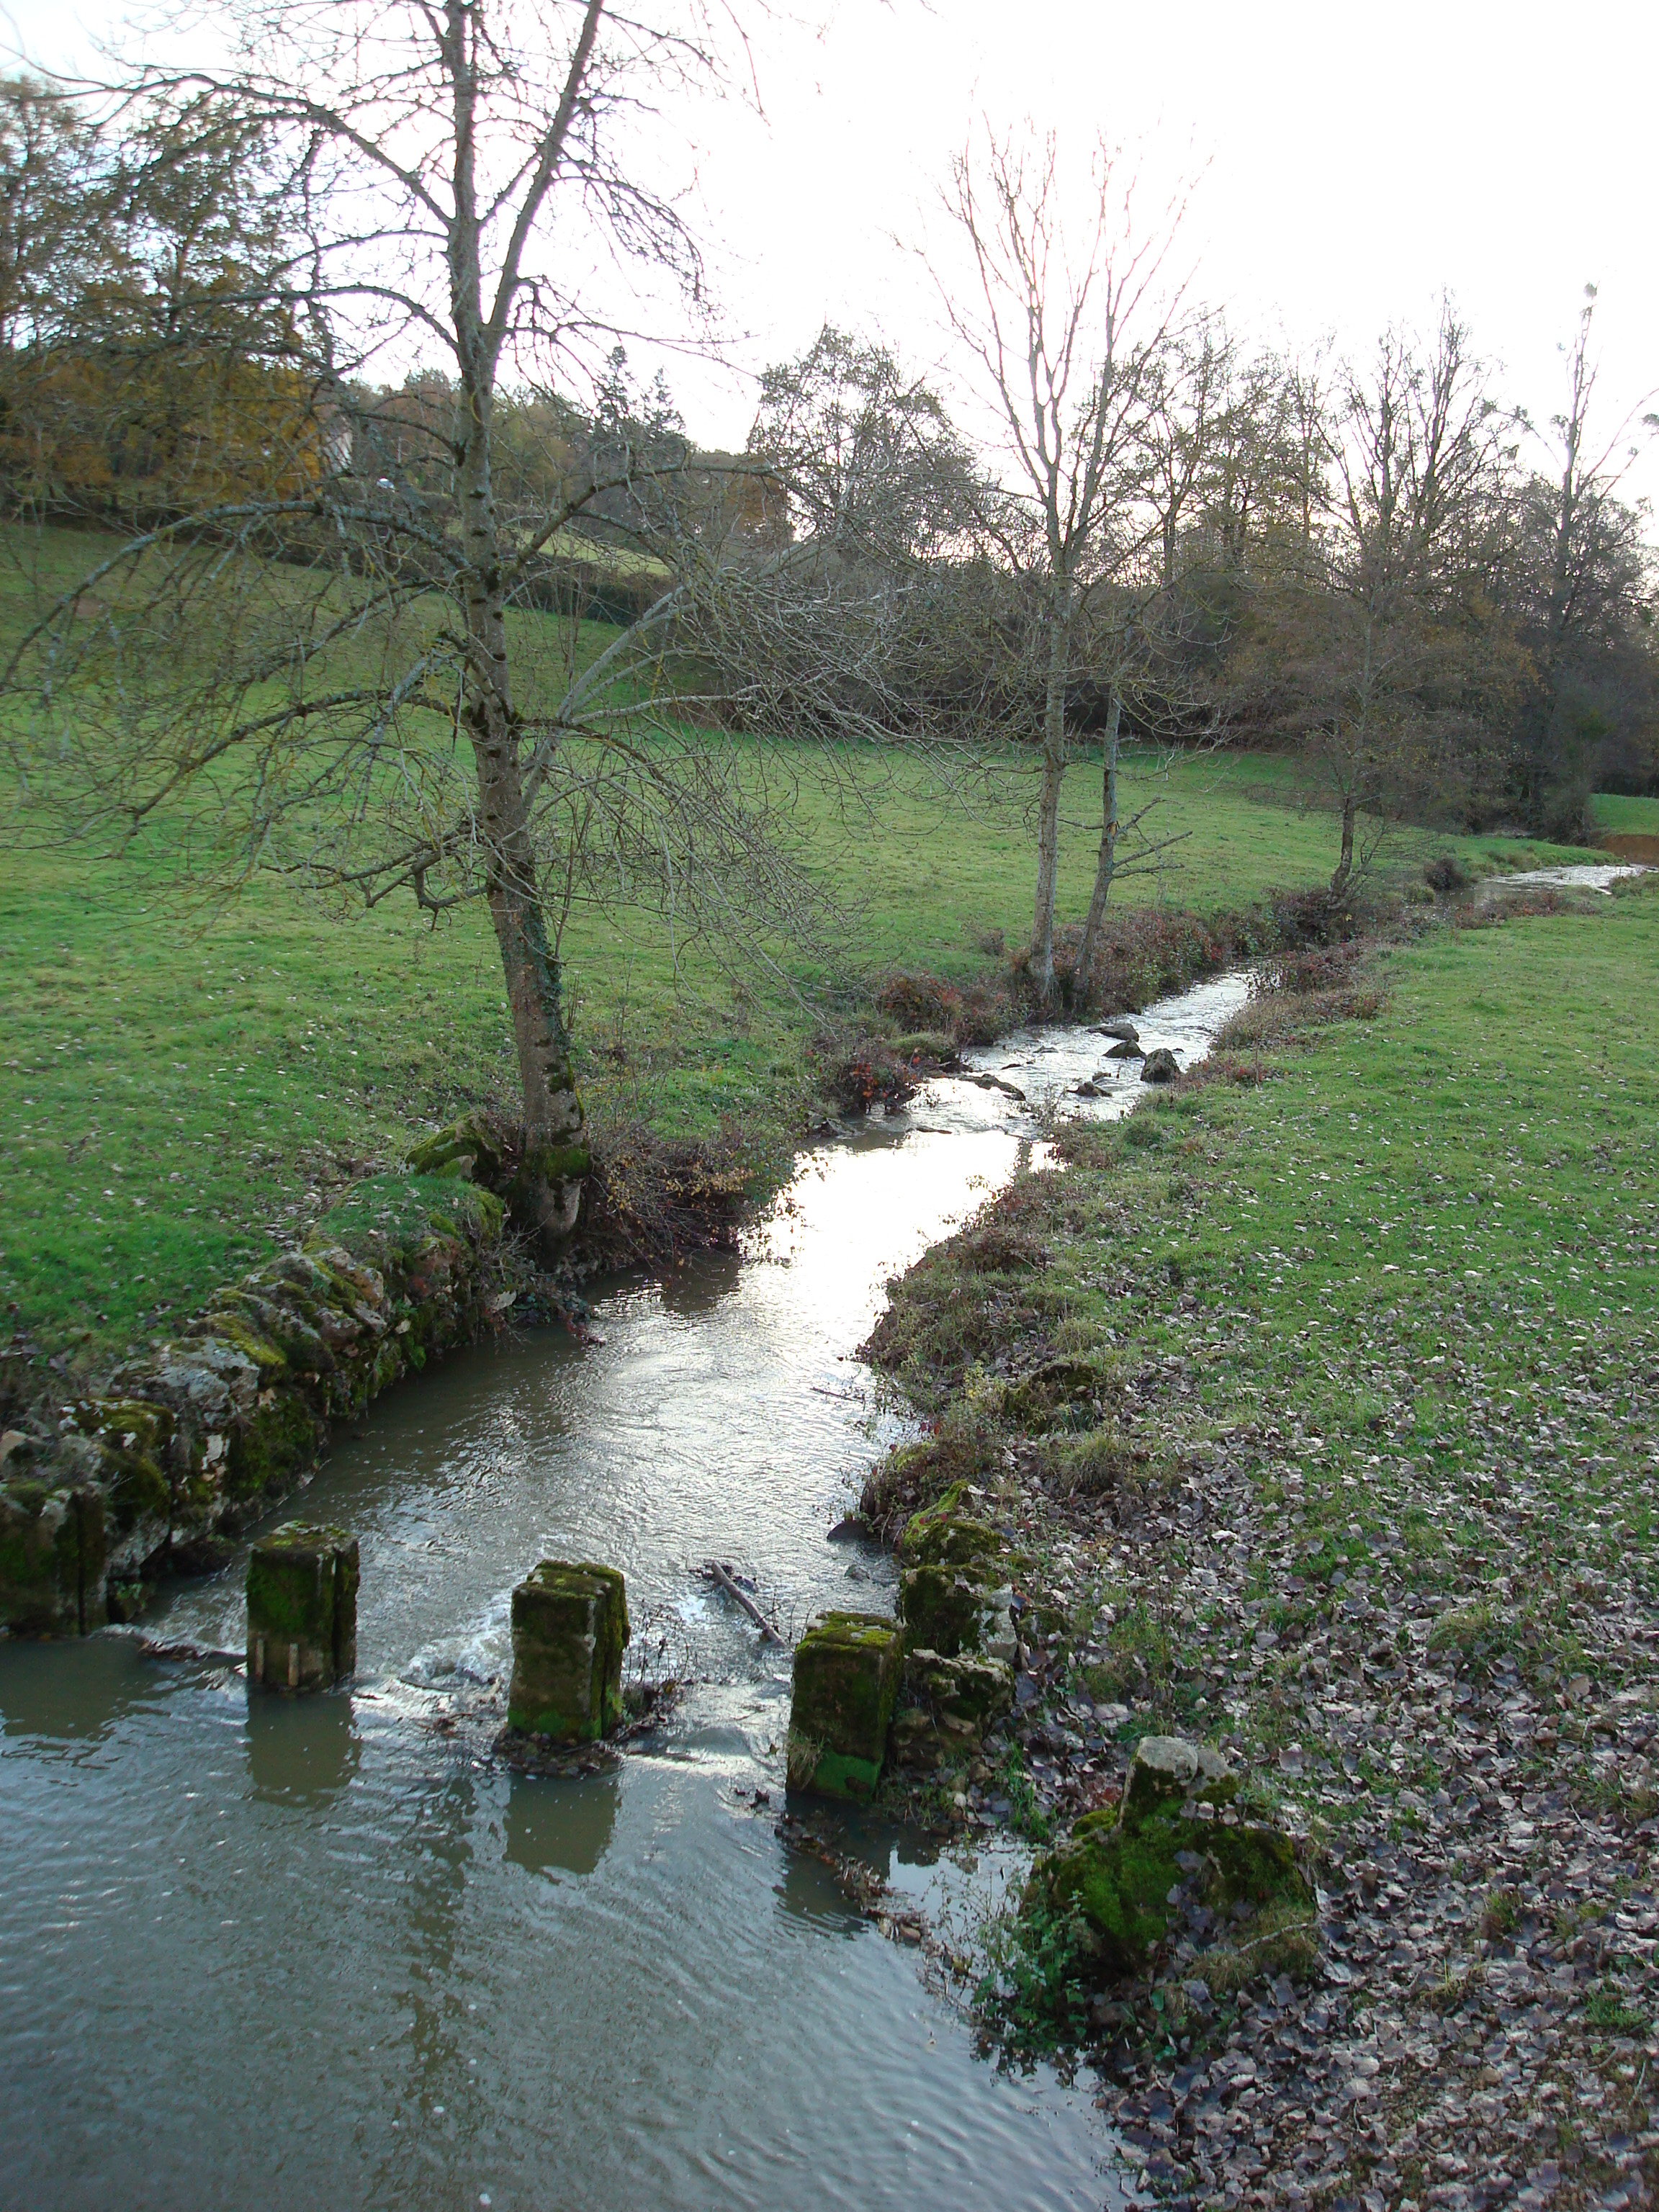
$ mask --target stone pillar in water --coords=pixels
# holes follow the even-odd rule
[[[832,1611],[811,1621],[795,1652],[787,1765],[790,1787],[866,1800],[874,1792],[884,1761],[889,1727],[899,1687],[902,1651],[899,1625],[883,1616]]]
[[[293,1522],[254,1543],[247,1570],[247,1673],[250,1685],[287,1692],[309,1692],[329,1686],[354,1672],[356,1650],[356,1599],[360,1579],[358,1540],[342,1529]]]
[[[545,1559],[513,1591],[511,1610],[514,1665],[508,1696],[508,1725],[516,1730],[567,1743],[594,1741],[615,1729],[622,1720],[621,1668],[623,1650],[629,1638],[623,1576],[614,1567]]]

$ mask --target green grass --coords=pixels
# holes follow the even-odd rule
[[[178,886],[178,852],[163,823],[116,858],[82,847],[14,851],[0,881],[0,1170],[7,1196],[0,1235],[0,1311],[49,1346],[81,1329],[89,1359],[173,1327],[216,1283],[259,1258],[363,1160],[395,1160],[413,1131],[478,1099],[513,1099],[514,1084],[500,969],[486,917],[469,911],[430,930],[409,906],[344,918],[273,880],[255,881],[226,909],[192,907]],[[732,1115],[773,1136],[803,1122],[812,997],[898,965],[962,977],[983,969],[989,932],[1018,945],[1030,928],[1033,777],[1011,763],[962,793],[939,765],[898,753],[836,760],[780,747],[769,765],[794,782],[789,825],[800,854],[842,912],[835,953],[815,958],[781,943],[777,974],[755,967],[734,981],[705,946],[675,947],[653,915],[577,912],[563,944],[581,1081],[601,1110],[637,1112],[662,1129],[702,1134]],[[1337,842],[1328,796],[1288,759],[1223,754],[1131,764],[1130,804],[1158,795],[1155,835],[1183,834],[1162,874],[1127,878],[1115,896],[1218,911],[1328,876]],[[1069,776],[1060,908],[1079,921],[1088,899],[1100,804],[1098,762],[1083,759]],[[1401,830],[1384,852],[1384,870],[1413,874],[1431,854],[1453,848],[1476,871],[1558,855],[1553,848]],[[67,586],[96,556],[97,540],[59,531],[41,541],[46,583]],[[15,633],[29,600],[24,575],[0,570],[0,636]],[[600,649],[609,634],[589,624],[577,642],[580,659]],[[517,618],[526,645],[541,617]]]
[[[1659,1597],[1659,1542],[1651,1510],[1651,1382],[1659,1357],[1659,887],[1644,884],[1594,911],[1434,932],[1382,963],[1389,994],[1376,1018],[1321,1027],[1255,1088],[1218,1081],[1144,1109],[1128,1126],[1162,1135],[1153,1146],[1109,1128],[1077,1132],[1068,1175],[1026,1177],[1001,1203],[1053,1255],[1027,1319],[1015,1313],[1007,1284],[960,1267],[948,1244],[926,1258],[897,1291],[889,1331],[925,1401],[938,1408],[956,1343],[970,1344],[979,1304],[1002,1299],[1004,1349],[1016,1364],[1060,1350],[1105,1364],[1180,1360],[1193,1384],[1182,1405],[1159,1401],[1139,1439],[1168,1452],[1240,1431],[1259,1440],[1270,1524],[1295,1547],[1295,1581],[1266,1561],[1256,1594],[1270,1623],[1335,1606],[1337,1571],[1373,1572],[1444,1599],[1433,1646],[1484,1677],[1504,1657],[1568,1677],[1580,1663],[1572,1577],[1621,1571]],[[1176,1680],[1202,1650],[1182,1636],[1167,1651],[1127,1613],[1124,1631],[1176,1709]],[[1495,1540],[1494,1514],[1514,1485],[1526,1498]],[[1277,1488],[1285,1463],[1301,1470],[1296,1492]]]
[[[1598,793],[1592,803],[1595,824],[1603,834],[1630,834],[1659,836],[1659,797],[1632,797]]]

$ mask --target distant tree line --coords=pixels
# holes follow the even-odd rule
[[[499,940],[525,1097],[529,1212],[555,1243],[573,1219],[586,1156],[563,1010],[561,932],[574,906],[654,903],[674,931],[799,949],[811,928],[814,885],[789,856],[790,778],[730,737],[805,741],[830,776],[861,750],[919,744],[1030,768],[1036,854],[1030,972],[1039,999],[1053,996],[1063,788],[1080,745],[1101,760],[1097,860],[1070,992],[1086,999],[1103,912],[1118,877],[1161,858],[1146,810],[1123,811],[1119,759],[1129,740],[1292,745],[1322,764],[1336,813],[1334,889],[1343,890],[1392,816],[1577,833],[1593,787],[1658,788],[1659,670],[1644,514],[1620,496],[1626,436],[1595,424],[1590,301],[1569,347],[1562,411],[1540,432],[1504,405],[1449,306],[1429,337],[1390,331],[1364,362],[1250,349],[1165,282],[1175,217],[1139,236],[1117,164],[1097,148],[1091,194],[1060,191],[1054,140],[971,141],[950,181],[959,262],[936,279],[952,347],[948,399],[877,337],[826,328],[803,356],[767,371],[744,453],[699,450],[661,377],[640,390],[570,240],[648,270],[696,317],[704,273],[677,192],[642,177],[638,103],[725,81],[723,14],[619,15],[604,0],[456,0],[392,16],[361,0],[311,15],[237,0],[243,45],[223,68],[143,64],[103,88],[0,84],[0,497],[12,522],[88,526],[86,573],[67,589],[38,529],[9,533],[36,601],[1,682],[18,706],[5,734],[33,820],[123,836],[170,812],[190,867],[210,850],[364,903],[403,892],[432,917],[483,900]]]

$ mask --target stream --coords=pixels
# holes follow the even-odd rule
[[[460,1352],[381,1400],[283,1512],[346,1523],[362,1540],[358,1676],[349,1690],[301,1701],[255,1698],[229,1669],[145,1659],[118,1633],[69,1644],[0,1644],[0,2112],[5,2202],[21,2205],[510,2207],[1097,2206],[1125,2202],[1109,2137],[1085,2082],[1010,2078],[978,2057],[961,2010],[927,1987],[916,1954],[860,1920],[823,1866],[776,1838],[790,1663],[695,1572],[707,1558],[732,1561],[792,1632],[824,1605],[892,1609],[891,1560],[862,1539],[830,1538],[872,1460],[902,1431],[855,1359],[886,1283],[1040,1151],[1054,1110],[1117,1116],[1146,1092],[1089,1030],[1029,1030],[970,1057],[1008,1089],[945,1078],[899,1111],[809,1151],[744,1251],[594,1298],[592,1344],[540,1330]],[[660,1729],[601,1776],[527,1779],[489,1753],[507,1668],[510,1587],[546,1554],[603,1559],[623,1569],[637,1641],[695,1672],[696,1686]],[[849,1812],[850,1844],[933,1911],[980,1911],[1024,1865],[1008,1846],[947,1850]],[[220,1574],[173,1588],[145,1625],[155,1635],[240,1647],[244,1557]],[[1248,990],[1234,975],[1201,985],[1137,1017],[1143,1043],[1197,1059]],[[1070,1095],[1103,1068],[1096,1100]]]

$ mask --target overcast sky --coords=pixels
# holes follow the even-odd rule
[[[1659,10],[1583,0],[1574,8],[1417,0],[1365,10],[1273,0],[1190,0],[1181,9],[1117,9],[1079,0],[845,1],[809,26],[773,17],[755,47],[763,118],[729,110],[706,138],[701,177],[724,309],[749,369],[805,349],[823,320],[881,330],[919,367],[942,360],[937,306],[915,261],[892,240],[917,240],[936,220],[937,190],[975,118],[1054,127],[1072,149],[1102,133],[1123,145],[1152,209],[1185,178],[1196,179],[1176,252],[1196,296],[1223,306],[1241,330],[1299,345],[1333,333],[1342,348],[1364,350],[1389,320],[1428,325],[1448,289],[1502,374],[1502,390],[1543,420],[1559,404],[1559,342],[1570,333],[1587,280],[1601,288],[1596,325],[1604,434],[1659,380],[1652,108],[1659,80]],[[680,361],[669,372],[693,434],[712,442],[740,443],[753,412],[751,380]],[[85,35],[119,18],[119,0],[11,0],[9,13],[33,59],[72,62]],[[1650,454],[1629,482],[1659,503],[1659,455]]]

